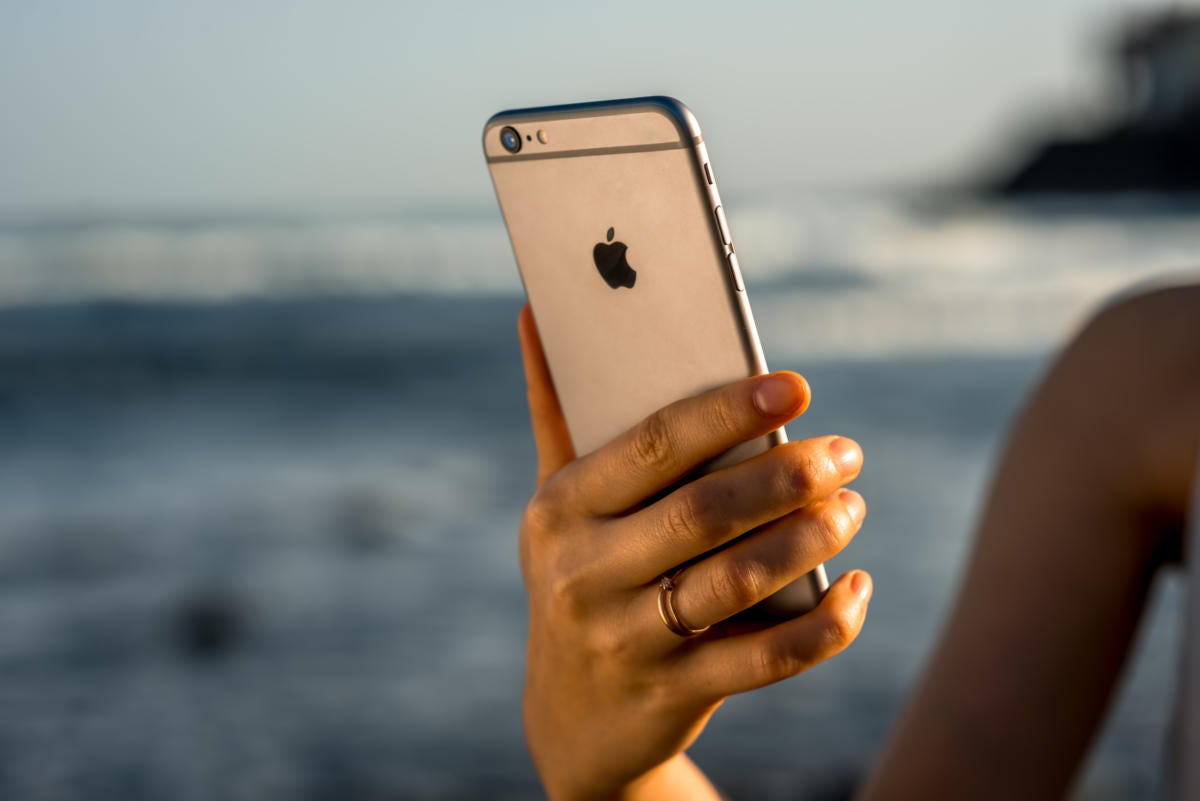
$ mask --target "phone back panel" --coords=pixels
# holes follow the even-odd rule
[[[577,456],[591,452],[663,405],[765,370],[744,296],[732,278],[730,262],[713,211],[716,191],[705,179],[703,147],[667,108],[634,106],[621,114],[575,111],[576,116],[518,113],[494,117],[485,132],[490,170]],[[626,262],[636,273],[632,286],[610,287],[593,258],[597,248],[626,246]],[[498,130],[507,124],[535,138],[510,158],[498,144]],[[545,130],[552,148],[540,147],[535,133]],[[739,459],[770,445],[767,441],[736,455]]]
[[[494,116],[484,128],[484,150],[564,416],[578,457],[593,451],[664,405],[767,370],[726,227],[724,235],[714,211],[721,204],[698,126],[687,108],[668,98],[646,98],[629,101],[506,112]],[[827,586],[822,568],[772,599],[780,610],[793,612],[811,608]],[[596,250],[624,244],[626,261],[637,277],[613,288],[597,266]],[[733,449],[705,466],[704,471],[715,470],[758,454],[785,440],[783,429]],[[500,130],[513,127],[523,142],[520,153],[510,155],[500,143]]]

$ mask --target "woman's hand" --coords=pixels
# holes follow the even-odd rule
[[[866,512],[861,495],[841,487],[859,474],[863,456],[854,441],[831,436],[790,443],[657,496],[704,463],[740,443],[768,434],[802,412],[810,399],[807,384],[792,372],[751,378],[666,407],[594,453],[575,459],[528,307],[519,322],[538,459],[538,487],[525,512],[520,533],[521,561],[529,598],[530,619],[524,709],[526,734],[534,762],[553,799],[716,796],[683,754],[724,698],[793,676],[843,650],[860,631],[871,592],[870,576],[857,570],[838,579],[815,610],[797,618],[754,630],[718,626],[838,553],[856,533]],[[693,628],[714,627],[698,637],[682,638],[665,627],[658,610],[659,578],[705,553],[678,576],[674,600],[679,617]]]

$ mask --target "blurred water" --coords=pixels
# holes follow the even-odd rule
[[[513,542],[533,468],[514,333],[519,285],[496,213],[449,209],[416,214],[24,219],[0,224],[0,796],[16,798],[525,798],[537,786],[521,743],[519,709],[525,610]],[[861,487],[871,506],[867,528],[833,567],[864,566],[876,575],[877,596],[868,628],[847,656],[781,686],[727,703],[694,751],[713,776],[746,798],[836,797],[862,771],[927,650],[951,594],[997,440],[1052,348],[1094,303],[1118,286],[1186,267],[1200,249],[1200,227],[1191,211],[1133,204],[1099,209],[918,207],[882,197],[747,201],[733,221],[764,343],[773,366],[798,368],[812,380],[817,400],[791,436],[835,431],[857,437],[868,455]],[[1084,784],[1088,797],[1148,797],[1160,769],[1173,672],[1179,588],[1169,583],[1157,597],[1138,662]]]
[[[1059,339],[1096,300],[1137,281],[1195,266],[1200,246],[1200,197],[1167,205],[1152,198],[1129,197],[1107,202],[1068,199],[1034,205],[995,207],[934,198],[868,194],[795,194],[782,197],[731,198],[729,215],[757,308],[766,301],[783,300],[791,313],[765,316],[781,322],[780,336],[804,334],[803,356],[841,358],[947,352],[1011,352],[1043,348]],[[0,306],[104,300],[213,303],[236,300],[417,293],[510,296],[521,292],[508,243],[494,205],[361,213],[95,213],[0,218]]]

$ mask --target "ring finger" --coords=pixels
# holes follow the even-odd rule
[[[725,620],[751,607],[841,551],[860,529],[866,509],[862,496],[852,490],[842,489],[833,495],[775,521],[749,536],[687,568],[676,578],[672,598],[674,611],[682,626],[700,630]]]

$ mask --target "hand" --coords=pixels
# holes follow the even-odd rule
[[[803,412],[810,398],[806,382],[793,372],[754,377],[668,406],[590,455],[575,459],[528,307],[524,308],[519,325],[538,460],[538,487],[523,516],[519,541],[530,614],[524,709],[526,734],[533,759],[552,799],[697,797],[700,791],[716,794],[683,754],[726,696],[768,685],[798,673],[842,651],[861,630],[872,586],[868,574],[857,570],[836,581],[816,609],[798,618],[755,629],[718,626],[838,553],[858,531],[866,511],[862,497],[841,487],[859,474],[863,456],[854,441],[831,436],[790,443],[686,484],[655,500],[698,466],[739,443],[763,436]],[[659,578],[703,554],[678,577],[674,600],[679,616],[692,627],[714,626],[702,635],[682,639],[664,626],[657,607]]]

